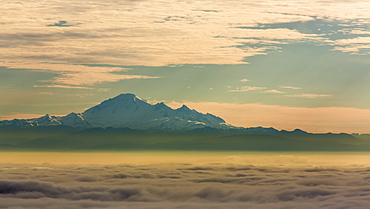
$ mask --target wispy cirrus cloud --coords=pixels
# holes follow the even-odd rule
[[[333,44],[335,46],[333,50],[352,53],[355,54],[368,53],[370,52],[366,51],[370,49],[370,37],[356,37],[358,38],[346,39],[340,39],[332,42],[332,46]]]
[[[358,44],[370,44],[370,37],[356,37],[358,38],[346,39],[340,39],[335,41],[334,44],[341,45]]]
[[[287,97],[305,98],[323,98],[332,97],[332,95],[322,94],[299,94],[295,95],[284,95]]]
[[[268,28],[258,27],[262,24],[272,24],[313,21],[317,18],[347,19],[353,16],[344,15],[347,12],[357,15],[352,18],[365,18],[370,16],[361,10],[368,4],[337,2],[330,2],[331,6],[325,7],[318,1],[300,1],[283,3],[276,0],[257,2],[214,1],[172,2],[164,9],[162,1],[122,1],[118,2],[110,0],[103,4],[93,0],[89,0],[83,5],[77,4],[72,0],[61,1],[57,0],[42,0],[37,2],[43,7],[38,6],[28,1],[22,0],[17,4],[0,4],[2,25],[2,30],[0,34],[0,53],[7,52],[3,60],[11,61],[16,58],[24,61],[38,63],[47,61],[56,63],[89,64],[112,64],[128,66],[136,65],[159,66],[174,64],[235,64],[246,63],[243,58],[266,53],[274,47],[292,42],[312,40],[319,41],[324,41],[320,34],[306,33],[293,29],[283,28]],[[257,48],[244,48],[235,47],[248,42],[252,44],[258,44]]]
[[[267,88],[265,87],[260,87],[246,86],[242,86],[242,87],[235,89],[229,90],[229,92],[245,92],[249,91],[262,90]]]
[[[320,35],[314,34],[303,34],[296,30],[286,29],[287,28],[271,29],[258,29],[240,28],[240,30],[237,35],[240,35],[240,37],[236,37],[236,39],[240,38],[245,39],[246,37],[251,38],[256,38],[264,40],[296,40],[307,39],[311,39],[315,40],[320,39]],[[275,43],[284,44],[284,42],[279,42],[275,41],[270,43],[274,44]]]
[[[275,89],[270,89],[272,90],[268,90],[261,92],[264,93],[272,93],[278,94],[282,94],[286,93]]]
[[[287,86],[280,86],[280,88],[291,89],[296,89],[294,90],[303,89],[301,87]]]
[[[76,86],[60,85],[35,85],[32,87],[41,88],[59,88],[74,89],[92,89],[94,88],[80,86]]]
[[[93,67],[82,65],[57,64],[43,63],[36,64],[26,63],[19,63],[10,65],[4,62],[0,64],[1,65],[8,66],[9,69],[33,69],[36,71],[41,71],[54,73],[59,75],[50,80],[46,80],[41,82],[46,82],[53,83],[50,85],[35,85],[35,87],[47,87],[62,88],[89,89],[89,87],[82,87],[78,85],[91,85],[99,83],[108,82],[115,82],[120,80],[135,79],[145,79],[160,78],[156,76],[134,75],[124,74],[131,69],[115,67]],[[74,85],[76,86],[69,86]]]
[[[95,0],[87,0],[83,5],[71,0],[41,0],[36,3],[24,0],[14,3],[8,2],[0,5],[0,16],[2,28],[0,32],[0,52],[5,67],[16,68],[19,63],[28,63],[27,69],[42,69],[57,72],[58,76],[53,79],[53,83],[73,85],[91,85],[103,82],[113,82],[125,79],[145,79],[154,77],[142,75],[124,75],[116,73],[123,69],[98,67],[87,70],[78,65],[85,64],[105,64],[125,66],[158,66],[188,64],[244,64],[248,62],[245,58],[280,50],[281,46],[292,43],[312,41],[324,44],[335,44],[335,50],[346,52],[356,52],[366,48],[365,38],[345,38],[338,40],[331,40],[326,35],[332,32],[315,33],[281,26],[273,28],[270,26],[285,23],[304,23],[317,20],[332,21],[343,21],[350,25],[352,20],[358,25],[367,25],[370,15],[362,9],[369,7],[370,3],[361,1],[329,1],[324,6],[320,0],[306,1],[288,1],[270,0],[262,2],[234,1],[211,1],[175,2],[165,1],[167,6],[163,8],[163,1],[121,1],[107,0],[104,5]],[[359,29],[352,34],[367,34]],[[66,65],[65,69],[58,68],[56,63]],[[48,65],[47,69],[37,67],[40,65]]]

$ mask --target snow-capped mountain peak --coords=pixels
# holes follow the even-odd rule
[[[132,128],[133,129],[158,129],[181,130],[186,130],[206,127],[219,128],[231,127],[224,125],[225,121],[222,119],[209,113],[205,114],[200,113],[193,109],[191,109],[185,105],[177,109],[173,109],[162,102],[153,105],[131,93],[126,94],[121,94],[113,98],[106,100],[99,104],[90,108],[82,113],[71,113],[65,116],[61,117],[46,115],[42,117],[34,119],[27,119],[23,121],[0,121],[0,126],[3,126],[7,124],[20,125],[24,124],[27,126],[56,126],[60,125],[83,128],[96,127]]]
[[[105,101],[110,101],[114,100],[115,101],[128,102],[132,101],[133,102],[146,102],[146,101],[142,99],[131,93],[127,93],[125,94],[121,94],[111,99]]]
[[[189,108],[185,105],[175,110],[169,107],[165,104],[163,102],[152,105],[133,94],[122,94],[106,101],[85,111],[82,115],[93,127],[127,127],[135,129],[154,129],[158,127],[166,127],[166,129],[179,129],[183,128],[190,129],[189,124],[196,124],[198,128],[200,123],[205,125],[203,126],[216,127],[221,127],[224,122],[223,120],[215,116],[208,114],[203,114]]]

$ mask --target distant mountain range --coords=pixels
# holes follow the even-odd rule
[[[128,128],[142,130],[190,130],[208,127],[215,128],[230,128],[233,126],[226,125],[224,120],[209,113],[205,114],[200,113],[195,110],[190,109],[185,105],[177,109],[172,109],[162,102],[153,105],[138,97],[133,94],[121,94],[116,97],[104,101],[100,104],[90,108],[82,113],[71,113],[62,117],[46,115],[40,118],[28,119],[19,119],[0,121],[0,127],[17,127],[21,128],[32,127],[55,126],[66,126],[76,128],[105,128],[109,127],[116,128]]]
[[[163,103],[151,104],[133,94],[122,94],[107,100],[81,113],[71,113],[65,116],[54,116],[46,115],[39,118],[29,119],[19,119],[0,121],[0,149],[5,150],[56,150],[60,151],[89,150],[195,150],[222,151],[360,151],[370,151],[370,135],[347,134],[343,133],[337,134],[329,133],[317,134],[309,133],[299,129],[293,131],[277,130],[273,128],[256,127],[244,128],[229,125],[221,118],[214,115],[201,113],[184,105],[177,109],[172,109]]]

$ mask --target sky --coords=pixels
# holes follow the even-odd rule
[[[64,115],[73,112],[80,112],[107,99],[122,93],[133,93],[153,103],[162,101],[175,108],[184,103],[204,113],[209,112],[224,118],[230,124],[243,127],[260,126],[291,130],[299,128],[312,132],[325,132],[370,133],[370,20],[370,2],[361,0],[265,0],[261,1],[211,0],[192,1],[144,0],[40,0],[36,1],[22,0],[3,0],[0,7],[0,119],[27,118],[38,117],[45,114]]]

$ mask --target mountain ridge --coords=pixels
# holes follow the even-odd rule
[[[108,99],[92,107],[81,113],[70,113],[64,116],[54,116],[47,114],[39,118],[27,119],[19,119],[0,121],[0,150],[60,150],[64,151],[83,150],[182,150],[235,151],[370,151],[370,140],[368,136],[358,135],[325,133],[323,134],[309,133],[300,129],[296,129],[292,131],[278,130],[274,128],[256,127],[241,128],[229,125],[221,118],[209,113],[203,114],[184,105],[174,110],[162,102],[151,104],[133,94],[121,94],[113,98]]]
[[[316,134],[308,133],[303,135],[300,133],[289,133],[271,128],[266,128],[224,129],[203,128],[184,131],[135,130],[128,128],[92,128],[80,130],[76,129],[59,130],[58,127],[51,132],[49,128],[41,127],[11,130],[6,138],[7,132],[0,131],[0,150],[22,150],[77,151],[118,151],[153,150],[162,151],[166,150],[213,151],[370,151],[370,142],[362,141],[348,134]]]
[[[221,118],[208,113],[206,114],[201,113],[184,105],[178,109],[173,109],[162,102],[153,105],[131,93],[121,94],[113,98],[108,99],[95,106],[88,109],[82,113],[73,113],[63,116],[51,116],[48,114],[38,118],[28,119],[17,119],[0,121],[0,127],[18,127],[20,128],[46,126],[69,126],[75,128],[93,128],[98,127],[105,128],[109,127],[118,128],[127,128],[143,130],[151,129],[166,130],[189,130],[206,127],[219,128],[229,128],[234,126],[229,125]]]

